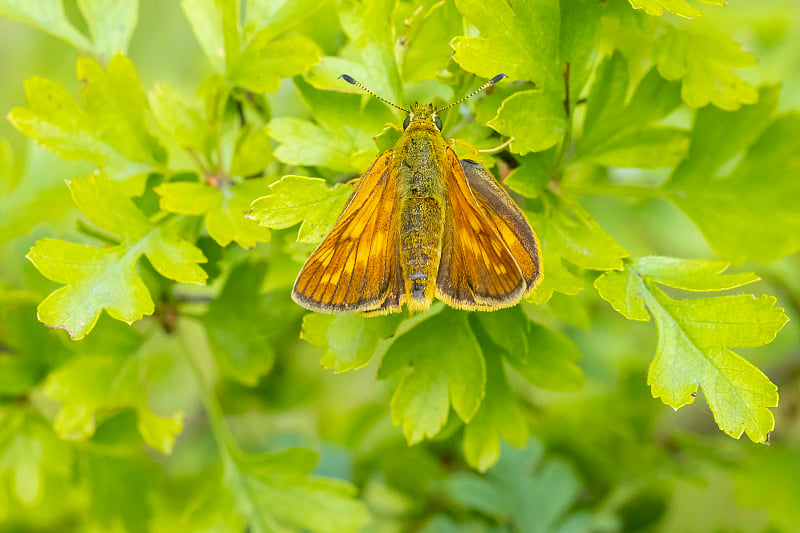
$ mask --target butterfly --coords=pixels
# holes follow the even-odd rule
[[[384,102],[408,113],[401,136],[393,148],[381,154],[360,179],[331,230],[300,270],[292,292],[293,301],[310,310],[332,314],[353,312],[374,315],[401,311],[404,305],[411,311],[427,310],[436,298],[457,309],[491,311],[515,305],[542,280],[540,245],[536,235],[519,208],[505,190],[481,164],[471,159],[460,159],[442,136],[439,113],[506,77],[500,74],[466,97],[438,110],[431,104],[414,103],[409,111],[376,95],[350,76],[342,75],[345,80]]]

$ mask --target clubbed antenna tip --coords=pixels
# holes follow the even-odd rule
[[[389,105],[407,113],[410,113],[410,111],[391,102],[379,96],[370,90],[354,78],[347,74],[342,74],[336,79],[343,79],[347,82],[359,88],[381,101]]]
[[[460,104],[475,95],[483,91],[487,88],[495,84],[508,76],[504,74],[498,74],[484,84],[483,85],[457,101],[453,102],[442,108],[436,111],[437,113],[445,110],[456,105]]]

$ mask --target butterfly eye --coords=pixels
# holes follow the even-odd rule
[[[434,115],[433,118],[434,124],[439,131],[441,131],[443,126],[442,123],[441,119],[437,116]]]
[[[406,117],[403,123],[403,128],[404,130],[407,129],[410,124],[411,116],[410,118],[410,115]]]

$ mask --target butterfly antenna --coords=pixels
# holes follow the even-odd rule
[[[382,102],[410,114],[410,111],[387,100],[379,96],[370,90],[361,83],[353,78],[347,74],[343,74],[338,77],[338,79],[343,79],[347,82],[359,88]]]
[[[483,91],[489,87],[497,83],[502,79],[508,77],[504,74],[498,74],[481,86],[457,101],[453,102],[442,108],[437,110],[437,114],[438,113],[456,105],[460,104],[470,98]]]

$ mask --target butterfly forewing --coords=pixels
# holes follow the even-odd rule
[[[468,159],[460,161],[461,165],[474,196],[481,207],[486,217],[495,229],[513,256],[522,273],[526,283],[526,293],[531,291],[538,283],[541,278],[540,246],[534,232],[522,213],[502,186],[498,184],[487,170],[479,163]]]
[[[399,305],[398,297],[393,294],[397,292],[396,215],[396,176],[392,175],[392,151],[387,151],[376,160],[361,180],[329,234],[308,259],[298,275],[293,292],[293,298],[303,306],[321,312],[370,311],[391,312]]]
[[[458,158],[449,146],[445,154],[443,178],[448,195],[448,209],[452,222],[443,236],[442,257],[437,278],[437,296],[451,306],[468,309],[497,308],[515,304],[526,290],[526,281],[512,253],[501,238],[495,225],[488,219],[484,210],[474,196]]]

